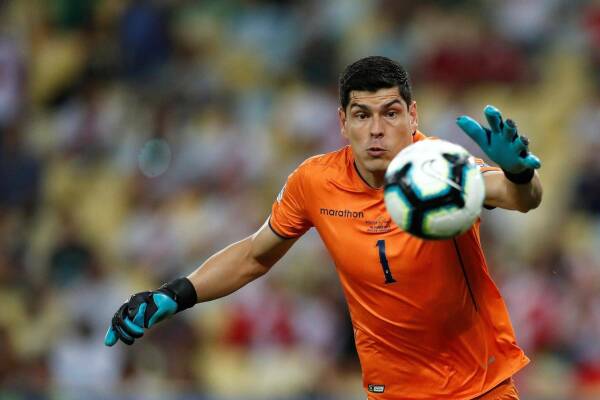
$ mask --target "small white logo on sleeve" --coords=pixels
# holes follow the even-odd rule
[[[383,393],[385,389],[385,385],[379,385],[369,384],[368,387],[368,391],[374,393]]]
[[[286,184],[284,184],[284,185],[280,191],[277,197],[277,202],[281,203],[286,186]]]
[[[485,162],[486,161],[476,159],[476,161],[475,162],[479,169],[487,167],[490,167],[490,165]]]

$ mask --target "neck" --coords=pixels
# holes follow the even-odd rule
[[[369,186],[375,189],[379,189],[383,187],[384,183],[385,171],[371,172],[362,167],[354,160],[354,166],[361,179]]]

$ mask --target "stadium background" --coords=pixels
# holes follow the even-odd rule
[[[516,377],[524,399],[600,399],[600,145],[600,4],[596,1],[556,0],[456,1],[318,1],[235,1],[3,0],[0,5],[0,399],[146,398],[151,399],[364,399],[343,298],[330,260],[312,231],[264,278],[228,298],[196,307],[151,332],[136,346],[105,348],[101,341],[114,310],[130,294],[187,273],[214,251],[253,232],[264,220],[287,175],[307,156],[332,150],[343,143],[336,124],[337,75],[345,65],[365,55],[387,55],[400,61],[411,71],[422,131],[461,143],[480,154],[454,124],[456,115],[468,113],[481,121],[483,107],[491,102],[517,121],[541,158],[545,195],[542,207],[526,215],[495,210],[483,216],[484,245],[492,272],[509,306],[517,337],[534,362]]]

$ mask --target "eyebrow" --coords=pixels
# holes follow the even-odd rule
[[[401,105],[403,103],[397,98],[383,104],[381,107],[383,109],[388,108],[396,103]],[[367,111],[371,109],[367,105],[353,102],[350,105],[350,110],[354,107],[359,107],[359,108]]]

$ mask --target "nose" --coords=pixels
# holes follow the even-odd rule
[[[383,124],[380,117],[378,115],[374,115],[376,116],[373,116],[371,125],[370,129],[370,133],[372,137],[379,138],[383,136],[384,134],[383,128]]]

